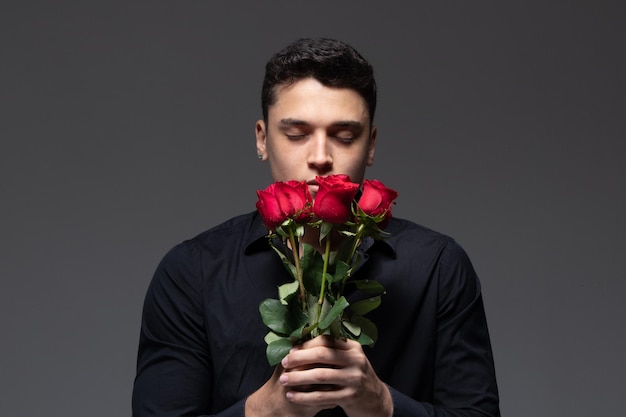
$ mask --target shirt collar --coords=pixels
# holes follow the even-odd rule
[[[244,254],[248,255],[259,251],[271,248],[267,238],[268,234],[268,230],[263,223],[262,219],[257,210],[252,215],[252,220],[246,238]]]

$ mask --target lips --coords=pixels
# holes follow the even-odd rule
[[[309,187],[309,191],[311,194],[313,198],[317,192],[319,188],[319,186],[316,180],[310,180],[306,182]]]

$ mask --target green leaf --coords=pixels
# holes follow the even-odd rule
[[[289,336],[288,340],[294,345],[308,339],[307,337],[316,326],[308,326],[308,323],[303,323],[300,327],[292,332]]]
[[[307,243],[302,243],[302,258],[300,261],[300,268],[302,268],[302,274],[305,275],[311,270],[311,266],[315,260],[315,250],[312,246]]]
[[[351,324],[358,325],[361,329],[361,334],[357,340],[360,344],[365,345],[371,346],[377,341],[378,337],[378,331],[376,325],[372,321],[367,318],[360,316],[353,316],[350,320]]]
[[[342,230],[338,232],[343,236],[352,237],[356,236],[356,233],[352,231],[348,230]]]
[[[275,333],[271,331],[269,332],[268,332],[264,338],[264,340],[268,345],[274,341],[285,337],[280,336]]]
[[[311,337],[310,335],[318,328],[316,323],[312,325],[303,327],[302,329],[301,338],[300,337],[301,340],[310,339]]]
[[[334,320],[329,327],[329,331],[331,336],[335,339],[337,339],[345,337],[342,326],[341,325],[340,320]]]
[[[375,341],[371,338],[364,332],[361,332],[361,333],[356,340],[362,345],[366,346],[370,346],[374,345]]]
[[[313,246],[309,244],[305,243],[302,243],[302,246],[303,250],[301,262],[300,264],[303,271],[308,270],[311,266],[311,265],[314,260],[315,252],[316,252]]]
[[[305,289],[308,293],[319,294],[321,287],[323,264],[324,263],[322,255],[311,247],[307,248],[308,245],[304,247],[305,253],[303,257],[303,263],[301,264]]]
[[[293,219],[288,218],[280,225],[276,227],[276,234],[284,238],[288,238],[290,234],[290,229],[293,229],[295,224],[293,220]]]
[[[292,345],[287,338],[282,338],[272,342],[267,346],[266,351],[266,356],[270,365],[274,366],[281,362],[282,359],[288,354],[292,347]]]
[[[323,330],[327,329],[331,324],[331,323],[337,319],[346,308],[350,305],[346,299],[342,295],[335,303],[324,317],[320,319],[319,326],[320,329]]]
[[[355,240],[353,232],[342,231],[342,235],[343,234],[351,233],[351,236],[343,239],[339,246],[337,250],[337,259],[342,260],[349,263],[352,259],[347,259],[351,253]]]
[[[284,284],[278,287],[278,291],[280,300],[282,304],[287,305],[290,298],[298,292],[299,288],[299,284],[297,280],[290,283]]]
[[[262,320],[269,329],[281,337],[287,337],[296,329],[301,328],[308,323],[308,317],[305,311],[299,297],[291,295],[286,303],[282,301],[274,299],[267,299],[260,303],[259,308]]]
[[[331,283],[335,282],[335,280],[334,276],[329,273],[325,273],[327,274],[324,274],[325,280],[326,278],[327,283]]]
[[[332,230],[334,225],[331,223],[326,222],[322,222],[320,229],[319,243],[320,242],[321,243],[323,239],[327,237],[330,233]]]
[[[272,299],[266,299],[260,303],[259,310],[264,324],[272,330],[280,335],[289,335],[292,330],[289,325],[289,311],[286,305],[283,304],[280,300]]]
[[[350,312],[354,315],[358,315],[362,316],[375,309],[380,305],[382,297],[378,296],[358,301],[354,303],[350,306]]]
[[[353,281],[358,289],[367,293],[371,295],[381,295],[385,293],[385,289],[382,284],[376,281],[370,280],[357,280]]]
[[[307,293],[307,311],[309,319],[309,325],[317,325],[317,315],[319,307],[318,301],[318,297],[311,293]],[[324,304],[322,307],[322,317],[324,314]]]
[[[355,337],[359,337],[362,331],[360,326],[349,321],[343,321],[342,324],[347,330],[349,333]]]
[[[307,323],[308,317],[301,309],[301,305],[297,297],[292,297],[288,305],[284,305],[280,300],[272,299],[265,299],[259,306],[259,310],[264,324],[280,336],[287,337],[295,330]]]
[[[347,277],[351,269],[351,266],[345,262],[340,260],[337,263],[334,276],[335,276],[336,280],[336,282],[340,282],[346,277]]]

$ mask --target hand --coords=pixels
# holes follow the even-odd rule
[[[281,363],[284,370],[278,379],[284,390],[285,395],[291,404],[322,409],[340,406],[349,417],[392,416],[393,404],[388,388],[377,376],[359,343],[352,340],[339,340],[324,336],[320,336],[306,342],[300,346],[294,347]]]
[[[258,390],[249,396],[245,404],[245,417],[313,417],[320,411],[326,408],[334,408],[334,404],[326,406],[322,404],[311,405],[301,404],[289,401],[287,397],[287,389],[284,385],[280,383],[280,377],[285,372],[282,366],[278,365],[275,369],[271,378]]]

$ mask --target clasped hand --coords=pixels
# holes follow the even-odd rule
[[[391,416],[393,407],[390,393],[386,386],[377,376],[359,343],[351,340],[340,340],[325,336],[320,336],[293,348],[276,369],[271,379],[262,387],[250,396],[246,404],[246,417],[260,417],[266,415],[278,416],[282,415],[310,417],[325,409],[341,407],[349,417]]]

